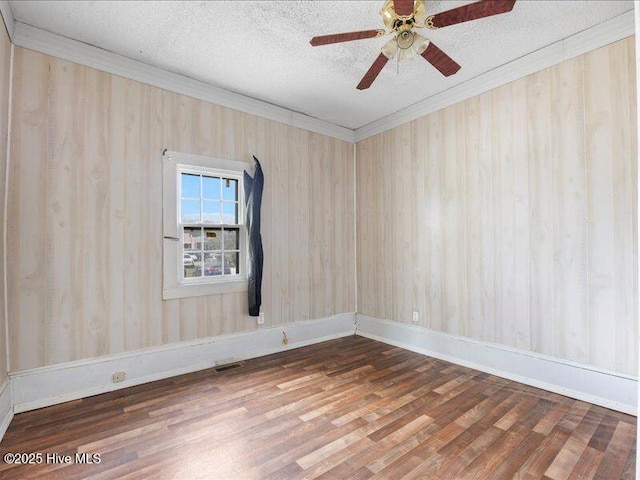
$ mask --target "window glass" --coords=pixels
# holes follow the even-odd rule
[[[203,202],[203,223],[210,223],[219,224],[223,223],[221,213],[221,204],[218,200],[214,202],[205,200]]]
[[[224,274],[239,274],[240,272],[238,268],[239,264],[238,259],[238,252],[224,252]]]
[[[229,224],[237,224],[238,222],[237,207],[237,203],[230,203],[224,202],[222,205],[222,223]]]
[[[190,200],[181,200],[181,223],[200,223],[200,201]]]
[[[181,197],[183,198],[200,199],[200,175],[189,174],[187,173],[182,173],[181,178]]]
[[[239,230],[230,228],[224,230],[224,246],[225,250],[239,250]]]
[[[234,202],[238,200],[237,193],[237,180],[227,179],[224,183],[222,190],[223,194],[223,200],[228,201],[234,201]]]
[[[180,220],[182,232],[184,279],[193,279],[240,274],[240,227],[230,226],[240,224],[239,211],[239,180],[201,173],[182,172],[180,194]]]
[[[211,200],[220,200],[221,186],[221,179],[217,177],[203,176],[203,198]]]

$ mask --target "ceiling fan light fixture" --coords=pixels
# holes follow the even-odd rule
[[[517,0],[478,1],[460,6],[427,17],[426,0],[386,0],[380,14],[386,29],[375,29],[317,36],[312,38],[310,42],[311,46],[325,45],[377,37],[390,34],[395,36],[383,45],[378,56],[357,85],[358,90],[368,89],[378,76],[388,61],[394,59],[398,61],[411,60],[417,54],[421,56],[444,76],[448,77],[458,72],[461,66],[429,40],[413,32],[413,28],[422,28],[435,29],[509,12],[513,9]]]
[[[402,61],[406,61],[413,60],[414,56],[414,54],[413,49],[409,48],[410,49],[401,49],[399,52],[399,61],[404,62]]]
[[[422,36],[418,34],[415,35],[415,40],[413,46],[414,49],[418,55],[421,55],[427,48],[429,44],[429,40]]]
[[[405,30],[397,35],[396,40],[397,38],[397,44],[399,48],[403,50],[409,50],[414,43],[415,39],[415,35],[413,32]]]
[[[397,52],[398,48],[397,42],[395,37],[385,43],[381,50],[381,53],[390,60],[394,58]]]

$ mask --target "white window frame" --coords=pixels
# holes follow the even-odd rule
[[[243,172],[250,169],[250,163],[164,150],[163,155],[163,300],[243,291],[247,291],[247,236],[244,221],[244,201]],[[231,275],[213,276],[195,280],[184,278],[183,243],[182,229],[180,223],[180,181],[182,172],[216,176],[238,180],[238,206],[240,257],[239,262],[242,267],[239,275]],[[204,227],[217,227],[216,224],[203,224]]]

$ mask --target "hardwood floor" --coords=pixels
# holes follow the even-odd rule
[[[0,454],[21,452],[42,453],[42,464],[17,466],[0,462],[0,478],[129,479],[154,478],[181,479],[293,479],[312,478],[335,479],[514,479],[634,479],[636,418],[360,337],[348,337],[244,362],[241,366],[218,372],[211,369],[16,415],[0,446]],[[75,464],[75,454],[100,454],[100,464]],[[72,463],[46,462],[46,454],[70,455]]]

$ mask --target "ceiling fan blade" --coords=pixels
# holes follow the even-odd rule
[[[357,85],[357,89],[361,90],[369,88],[375,80],[386,63],[387,63],[388,59],[385,55],[381,53],[377,58],[363,77],[359,84]]]
[[[407,16],[412,14],[414,10],[414,0],[393,0],[395,15],[403,16]]]
[[[421,56],[430,63],[445,76],[450,76],[456,73],[462,67],[458,64],[439,48],[431,42],[430,42],[428,46]]]
[[[381,29],[358,31],[313,37],[310,42],[311,46],[316,46],[350,41],[377,37],[385,34],[386,32]]]
[[[427,19],[427,23],[433,23],[427,27],[440,28],[468,21],[504,13],[509,12],[513,9],[516,0],[483,0],[478,2],[466,5],[433,15],[430,19]]]

